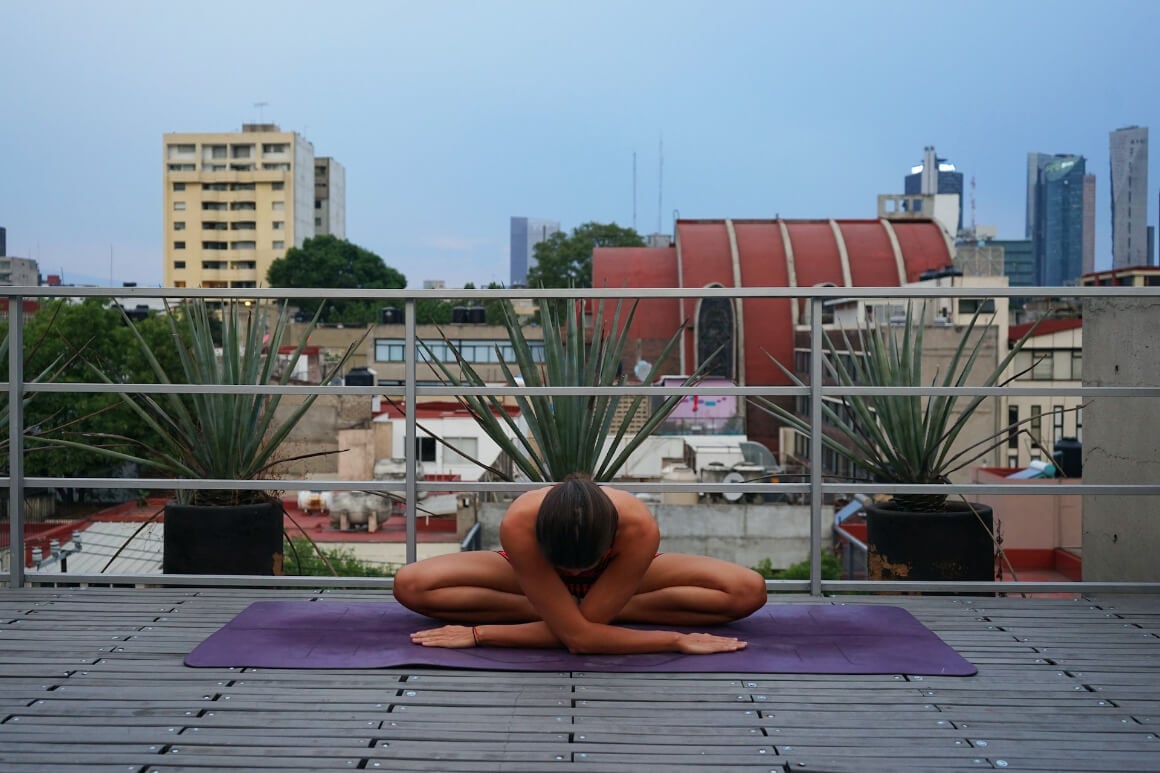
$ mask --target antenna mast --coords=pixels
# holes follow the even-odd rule
[[[269,103],[265,101],[253,102],[253,106],[257,108],[259,112],[259,124],[264,123],[264,109]]]

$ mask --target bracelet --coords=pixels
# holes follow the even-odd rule
[[[474,646],[478,647],[482,646],[480,640],[477,626],[472,626],[471,630]]]

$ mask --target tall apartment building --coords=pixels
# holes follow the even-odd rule
[[[1147,265],[1148,153],[1148,127],[1131,126],[1110,132],[1110,168],[1112,231],[1112,268],[1120,268]]]
[[[909,195],[922,194],[955,194],[959,196],[958,216],[955,233],[963,230],[963,209],[964,175],[956,170],[955,165],[944,158],[937,157],[934,146],[926,146],[924,150],[923,162],[911,168],[911,173],[904,178],[904,193]]]
[[[164,285],[173,287],[246,288],[265,286],[270,263],[315,234],[315,170],[313,145],[295,132],[283,132],[274,124],[244,124],[240,133],[171,133],[163,136],[164,238]]]
[[[1083,230],[1082,269],[1083,274],[1088,274],[1095,270],[1096,186],[1096,175],[1086,174],[1083,180]]]
[[[329,157],[317,157],[314,162],[315,195],[314,206],[314,224],[315,236],[332,235],[340,239],[346,239],[345,184],[345,170],[342,164]]]
[[[1087,239],[1085,232],[1085,219],[1086,160],[1079,155],[1030,153],[1029,157],[1028,226],[1034,256],[1036,284],[1047,286],[1062,286],[1076,282],[1083,273],[1083,262]]]
[[[547,239],[552,235],[560,231],[560,222],[526,217],[510,217],[510,286],[525,286],[528,269],[534,265],[534,248],[536,244]]]

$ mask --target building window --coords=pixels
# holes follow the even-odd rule
[[[425,462],[436,462],[436,443],[433,437],[417,437],[415,445],[416,458],[420,461]]]
[[[232,171],[238,171],[243,172],[254,171],[254,164],[230,164],[228,168]]]
[[[227,191],[228,187],[226,183],[203,183],[202,189],[208,191]]]
[[[172,190],[176,192],[183,191],[185,190],[185,182],[174,182],[172,185]]]
[[[229,207],[231,211],[256,211],[256,203],[251,201],[235,201],[230,203]]]
[[[1008,454],[1008,458],[1007,463],[1008,468],[1015,468],[1019,467],[1019,458],[1018,454]]]
[[[322,225],[322,220],[320,217],[316,217],[314,223],[315,227],[321,227]]]
[[[1008,433],[1007,444],[1009,449],[1018,449],[1018,443],[1019,429],[1018,425],[1019,419],[1019,407],[1011,404],[1008,408]]]
[[[1037,405],[1032,405],[1031,411],[1030,431],[1035,443],[1042,444],[1041,413],[1041,406]]]
[[[203,171],[210,172],[219,172],[228,170],[226,164],[204,164],[203,167]]]
[[[174,250],[184,250],[186,246],[185,241],[174,241],[173,246]]]
[[[235,191],[252,191],[256,190],[256,183],[230,183],[230,190]]]
[[[222,270],[226,269],[226,261],[202,261],[202,270]]]
[[[230,224],[230,230],[256,230],[256,221],[238,221]]]
[[[230,281],[230,288],[256,288],[256,282],[252,281]]]
[[[1082,413],[1083,409],[1081,405],[1075,410],[1076,422],[1076,431],[1075,436],[1078,441],[1082,442]]]
[[[261,168],[265,171],[290,171],[291,165],[285,162],[280,162],[278,163],[263,163]]]
[[[223,160],[227,158],[227,149],[226,145],[220,144],[214,145],[203,145],[203,160]]]
[[[285,202],[281,201],[271,201],[273,211],[284,211],[285,206]]]
[[[223,241],[202,241],[202,250],[226,250],[228,247],[228,243]],[[207,267],[203,262],[203,268]]]
[[[256,261],[231,261],[229,265],[231,270],[256,270]]]
[[[186,225],[184,221],[174,221],[173,225],[173,229],[176,231],[185,230]]]
[[[203,221],[201,224],[203,230],[214,231],[223,231],[228,230],[228,224],[224,222],[208,221]]]
[[[183,201],[173,201],[173,211],[185,211],[186,207],[186,203]]]
[[[186,287],[186,282],[182,280],[178,280],[174,281],[174,287],[177,288],[182,288]]]
[[[285,248],[285,242],[281,240],[274,240],[272,243],[272,249],[280,250]]]
[[[231,145],[231,158],[236,159],[249,159],[253,157],[254,149],[254,145]]]
[[[186,267],[186,262],[183,260],[179,261],[174,261],[173,266],[174,270],[184,270]]]
[[[284,221],[273,221],[272,226],[273,230],[284,230]]]
[[[202,207],[203,211],[225,211],[227,207],[226,203],[222,202],[202,201]]]
[[[262,150],[263,154],[283,154],[288,152],[289,147],[288,143],[264,143],[262,146]]]
[[[994,299],[989,298],[985,299],[965,298],[958,300],[958,314],[972,315],[976,312],[986,314],[995,312],[995,308]]]
[[[273,182],[271,185],[271,191],[280,191],[284,190],[284,182],[278,181],[280,182]]]
[[[252,241],[235,241],[230,243],[230,249],[237,250],[251,250],[256,249],[256,242]]]
[[[1062,406],[1056,406],[1053,410],[1053,443],[1058,443],[1064,435],[1064,410]]]
[[[1054,363],[1054,359],[1051,352],[1040,352],[1031,352],[1033,360],[1031,375],[1032,380],[1052,380],[1053,376]]]
[[[314,206],[315,210],[320,210],[322,207],[322,203],[321,199],[315,199]]]
[[[1074,350],[1071,355],[1071,379],[1074,380],[1081,381],[1083,377],[1083,359],[1082,350]]]

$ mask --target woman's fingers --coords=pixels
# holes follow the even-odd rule
[[[419,631],[411,634],[411,642],[422,646],[449,648],[467,648],[474,647],[475,643],[471,628],[466,626],[449,625],[438,628]]]
[[[704,633],[683,634],[678,642],[679,651],[686,654],[707,654],[736,651],[747,647],[747,642],[739,640],[735,637],[727,637]]]

